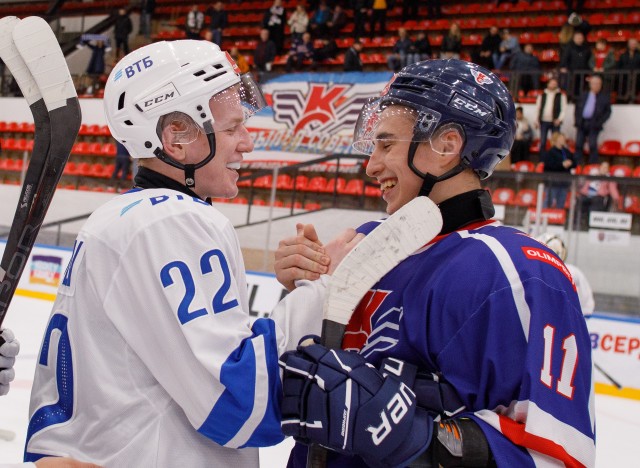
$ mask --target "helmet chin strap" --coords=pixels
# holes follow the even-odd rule
[[[205,128],[210,150],[209,155],[197,164],[182,164],[169,156],[159,147],[154,150],[154,155],[163,162],[173,167],[183,170],[185,175],[185,186],[192,190],[195,188],[195,171],[209,163],[214,158],[216,150],[216,145],[215,134],[212,126],[209,121],[204,123]]]
[[[408,163],[411,170],[423,180],[418,196],[429,196],[435,184],[442,181],[452,178],[463,171],[466,167],[461,162],[457,165],[445,173],[439,176],[436,176],[429,173],[423,173],[416,168],[414,161],[415,154],[420,142],[412,141],[410,144],[408,152]]]

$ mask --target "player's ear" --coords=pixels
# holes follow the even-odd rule
[[[442,156],[456,156],[460,154],[464,143],[464,139],[458,128],[452,126],[441,130],[440,130],[435,138],[432,138],[431,144],[434,151]]]
[[[183,161],[186,157],[185,145],[176,142],[176,135],[184,132],[186,123],[180,120],[172,120],[169,124],[164,127],[162,131],[161,138],[164,152],[173,159],[177,161]]]

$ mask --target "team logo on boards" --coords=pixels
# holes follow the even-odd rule
[[[32,258],[29,280],[30,284],[37,284],[58,288],[60,281],[62,262],[62,258],[55,256],[34,255]]]
[[[305,132],[323,134],[333,134],[343,131],[352,132],[362,107],[371,96],[370,93],[357,93],[351,92],[353,85],[347,84],[311,83],[307,93],[297,89],[279,90],[274,91],[272,96],[274,116],[276,122],[285,124],[295,132]]]
[[[399,339],[399,323],[402,316],[402,308],[394,307],[386,309],[381,306],[391,291],[377,290],[370,290],[363,298],[355,310],[346,329],[343,341],[343,349],[357,351],[366,357],[374,353],[387,350],[395,346]]]

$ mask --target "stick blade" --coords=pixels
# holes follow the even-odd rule
[[[13,28],[13,40],[19,52],[30,71],[44,99],[49,112],[67,105],[67,99],[77,98],[77,93],[64,56],[55,35],[46,21],[40,17],[32,16],[22,20]]]
[[[402,207],[378,226],[349,253],[335,270],[329,283],[324,309],[324,319],[346,325],[358,304],[367,291],[387,273],[414,252],[425,245],[438,235],[442,228],[442,218],[439,208],[427,197],[417,197]]]

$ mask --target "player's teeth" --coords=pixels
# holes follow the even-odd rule
[[[389,180],[382,183],[381,184],[381,190],[383,190],[383,191],[391,188],[395,186],[396,185],[396,181]]]
[[[236,162],[234,163],[230,163],[225,166],[230,169],[236,170],[240,169],[241,165],[241,163],[240,162]]]

